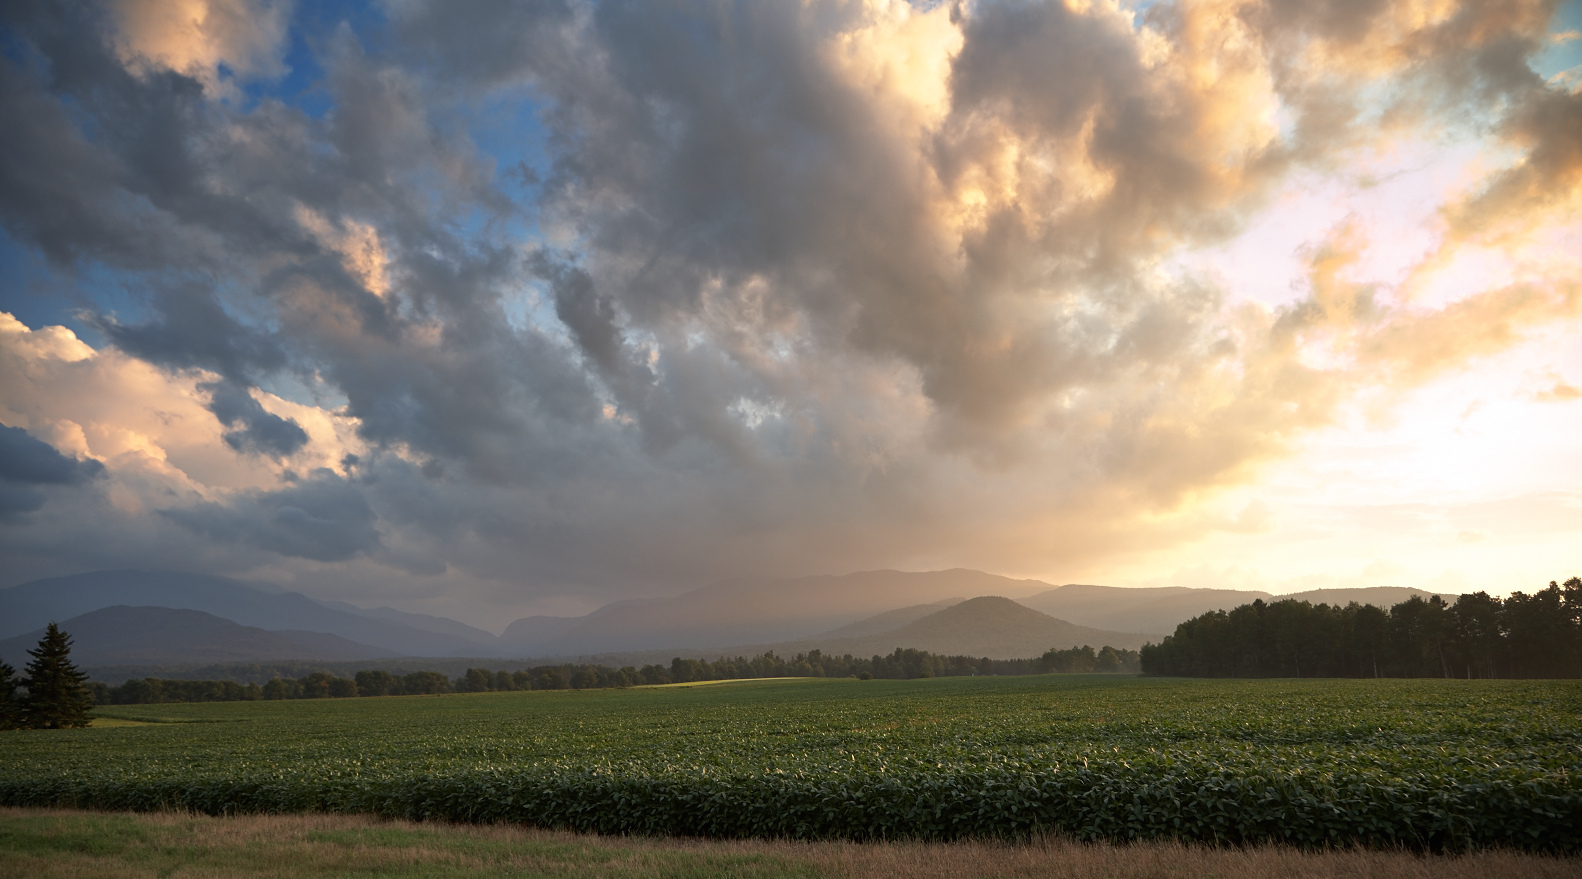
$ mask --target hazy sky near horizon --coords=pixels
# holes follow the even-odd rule
[[[267,580],[317,596],[445,614],[496,629],[524,613],[579,613],[618,598],[672,593],[724,577],[966,567],[1051,581],[1294,589],[1378,585],[1506,593],[1582,572],[1582,4],[1534,0],[1206,0],[1202,2],[747,2],[295,3],[281,0],[16,0],[0,11],[0,584],[105,567],[172,568]]]

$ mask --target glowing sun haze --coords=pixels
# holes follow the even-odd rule
[[[0,312],[0,584],[108,567],[173,568],[273,581],[317,596],[443,613],[496,629],[517,615],[580,612],[618,598],[672,593],[725,577],[967,567],[1051,581],[1265,588],[1382,585],[1503,593],[1582,573],[1582,84],[1578,5],[1524,0],[1206,0],[1202,2],[599,2],[300,4],[246,0],[21,2],[0,11]]]

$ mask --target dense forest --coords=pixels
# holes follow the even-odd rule
[[[295,680],[277,677],[264,684],[147,678],[130,680],[119,686],[92,685],[98,704],[143,704],[429,694],[455,692],[608,688],[732,679],[780,677],[857,677],[863,679],[909,679],[966,675],[1110,672],[1137,672],[1140,668],[1139,652],[1105,647],[1097,651],[1088,646],[1063,650],[1053,649],[1034,659],[1005,660],[941,655],[900,647],[890,655],[867,658],[826,655],[816,650],[787,659],[768,653],[750,658],[722,658],[712,661],[675,658],[670,665],[616,668],[587,664],[546,665],[512,672],[473,668],[454,680],[431,670],[398,675],[387,671],[359,671],[350,679],[318,671]]]
[[[1159,645],[1146,645],[1141,651],[1141,666],[1145,674],[1210,677],[1357,677],[1582,678],[1582,579],[1573,577],[1562,585],[1555,583],[1531,595],[1519,591],[1504,600],[1481,592],[1462,595],[1453,603],[1416,597],[1387,609],[1354,603],[1343,607],[1289,600],[1266,603],[1261,600],[1226,611],[1210,612],[1183,623]]]

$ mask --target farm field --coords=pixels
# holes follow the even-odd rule
[[[336,812],[652,835],[878,839],[1024,838],[1050,831],[1085,840],[1180,839],[1189,841],[1451,849],[1498,847],[1576,853],[1582,843],[1582,681],[1198,681],[1059,675],[883,681],[800,679],[685,687],[118,707],[99,714],[148,725],[7,733],[0,761],[0,805],[131,810],[185,809],[210,814]]]

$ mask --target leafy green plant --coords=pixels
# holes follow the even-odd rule
[[[373,699],[159,705],[164,719],[220,721],[81,730],[68,740],[22,731],[0,762],[0,803],[144,810],[177,807],[209,813],[335,811],[421,819],[518,823],[615,833],[817,838],[1015,838],[1053,829],[1087,839],[1182,839],[1234,844],[1272,840],[1312,847],[1362,845],[1441,850],[1498,847],[1571,852],[1582,849],[1582,684],[1566,681],[1180,681],[1070,675],[897,681],[831,679],[594,691],[542,691]]]

